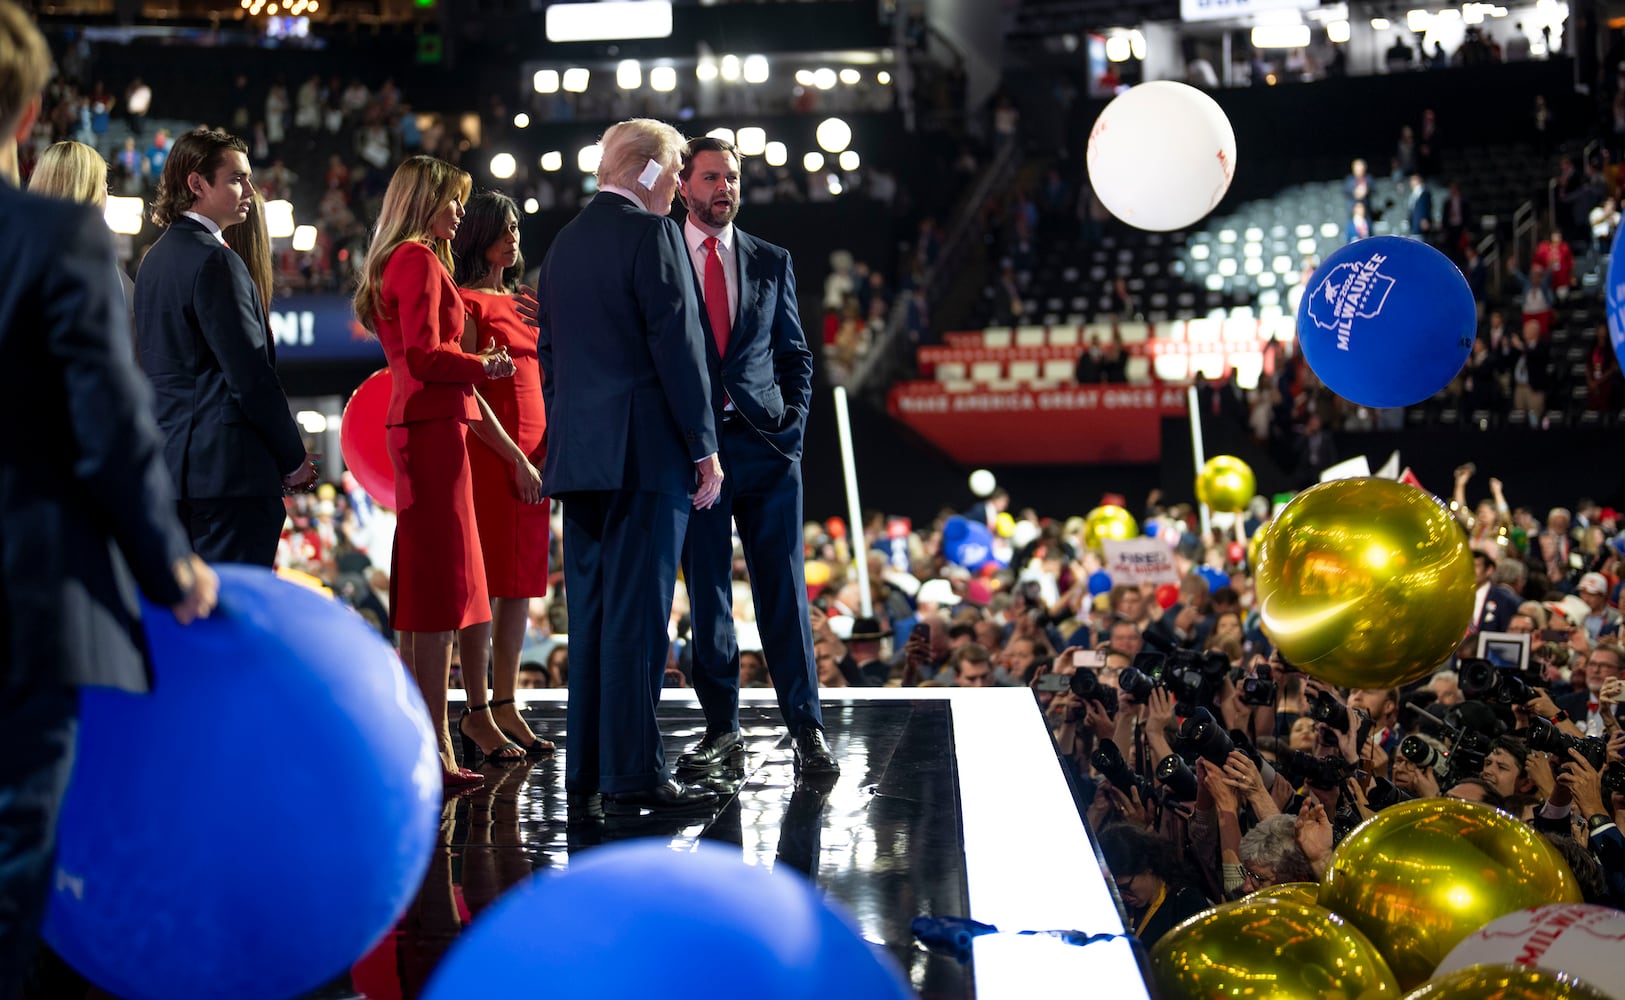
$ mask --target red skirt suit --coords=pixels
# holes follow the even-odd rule
[[[468,445],[480,542],[485,562],[487,587],[492,598],[539,598],[547,593],[549,562],[549,500],[533,504],[520,501],[513,484],[512,465],[477,437],[469,437]],[[462,289],[463,302],[478,328],[478,345],[496,343],[507,348],[515,367],[514,377],[484,382],[479,390],[506,433],[539,470],[544,458],[543,435],[546,424],[535,329],[521,319],[510,296]]]
[[[396,631],[434,632],[458,629],[491,619],[484,568],[475,519],[471,476],[465,442],[468,421],[480,418],[472,386],[486,381],[483,360],[460,349],[466,314],[459,291],[437,256],[424,244],[409,242],[396,247],[384,267],[379,309],[373,320],[392,375],[393,389],[386,419],[388,444],[395,475],[398,520],[392,559],[390,617]]]

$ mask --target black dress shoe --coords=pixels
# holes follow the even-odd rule
[[[838,761],[826,742],[824,731],[815,725],[806,724],[796,733],[793,744],[795,770],[798,776],[813,777],[827,777],[839,775],[840,769]]]
[[[694,749],[678,757],[677,764],[678,768],[686,771],[707,770],[743,756],[744,751],[741,731],[737,730],[720,732],[708,732]]]
[[[567,827],[601,822],[604,817],[602,798],[599,792],[583,792],[567,790]]]
[[[604,812],[610,815],[636,815],[644,809],[655,813],[699,810],[714,806],[718,798],[717,793],[709,789],[683,783],[673,779],[667,779],[650,788],[632,792],[603,794]]]

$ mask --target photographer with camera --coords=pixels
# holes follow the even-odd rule
[[[1402,740],[1393,759],[1391,779],[1396,787],[1416,798],[1428,798],[1441,796],[1440,771],[1445,765],[1445,748],[1434,738],[1420,734],[1410,734]]]
[[[1563,768],[1559,780],[1570,796],[1576,825],[1584,824],[1584,832],[1577,835],[1593,853],[1600,865],[1608,888],[1609,904],[1618,907],[1625,906],[1625,839],[1618,824],[1625,813],[1625,764],[1617,751],[1610,753],[1610,761],[1601,772],[1579,751],[1570,751],[1570,760]]]

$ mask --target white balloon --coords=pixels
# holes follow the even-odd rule
[[[991,494],[996,487],[996,480],[993,473],[985,469],[976,469],[969,475],[969,486],[972,494],[981,499]]]
[[[1616,1000],[1625,1000],[1625,977],[1621,976],[1620,958],[1625,940],[1625,913],[1608,907],[1586,904],[1556,904],[1520,910],[1487,924],[1453,948],[1435,971],[1435,976],[1480,964],[1519,964],[1572,975]]]
[[[1093,125],[1087,148],[1087,170],[1096,196],[1113,215],[1128,224],[1144,230],[1165,231],[1187,227],[1213,211],[1229,187],[1236,163],[1236,143],[1233,129],[1219,105],[1206,93],[1184,84],[1170,81],[1154,81],[1135,86],[1110,102]]]

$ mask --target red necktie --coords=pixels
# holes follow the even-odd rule
[[[715,337],[719,357],[725,356],[731,330],[727,290],[723,267],[718,248],[718,240],[714,237],[707,237],[701,244],[706,253],[703,286],[706,311]]]

